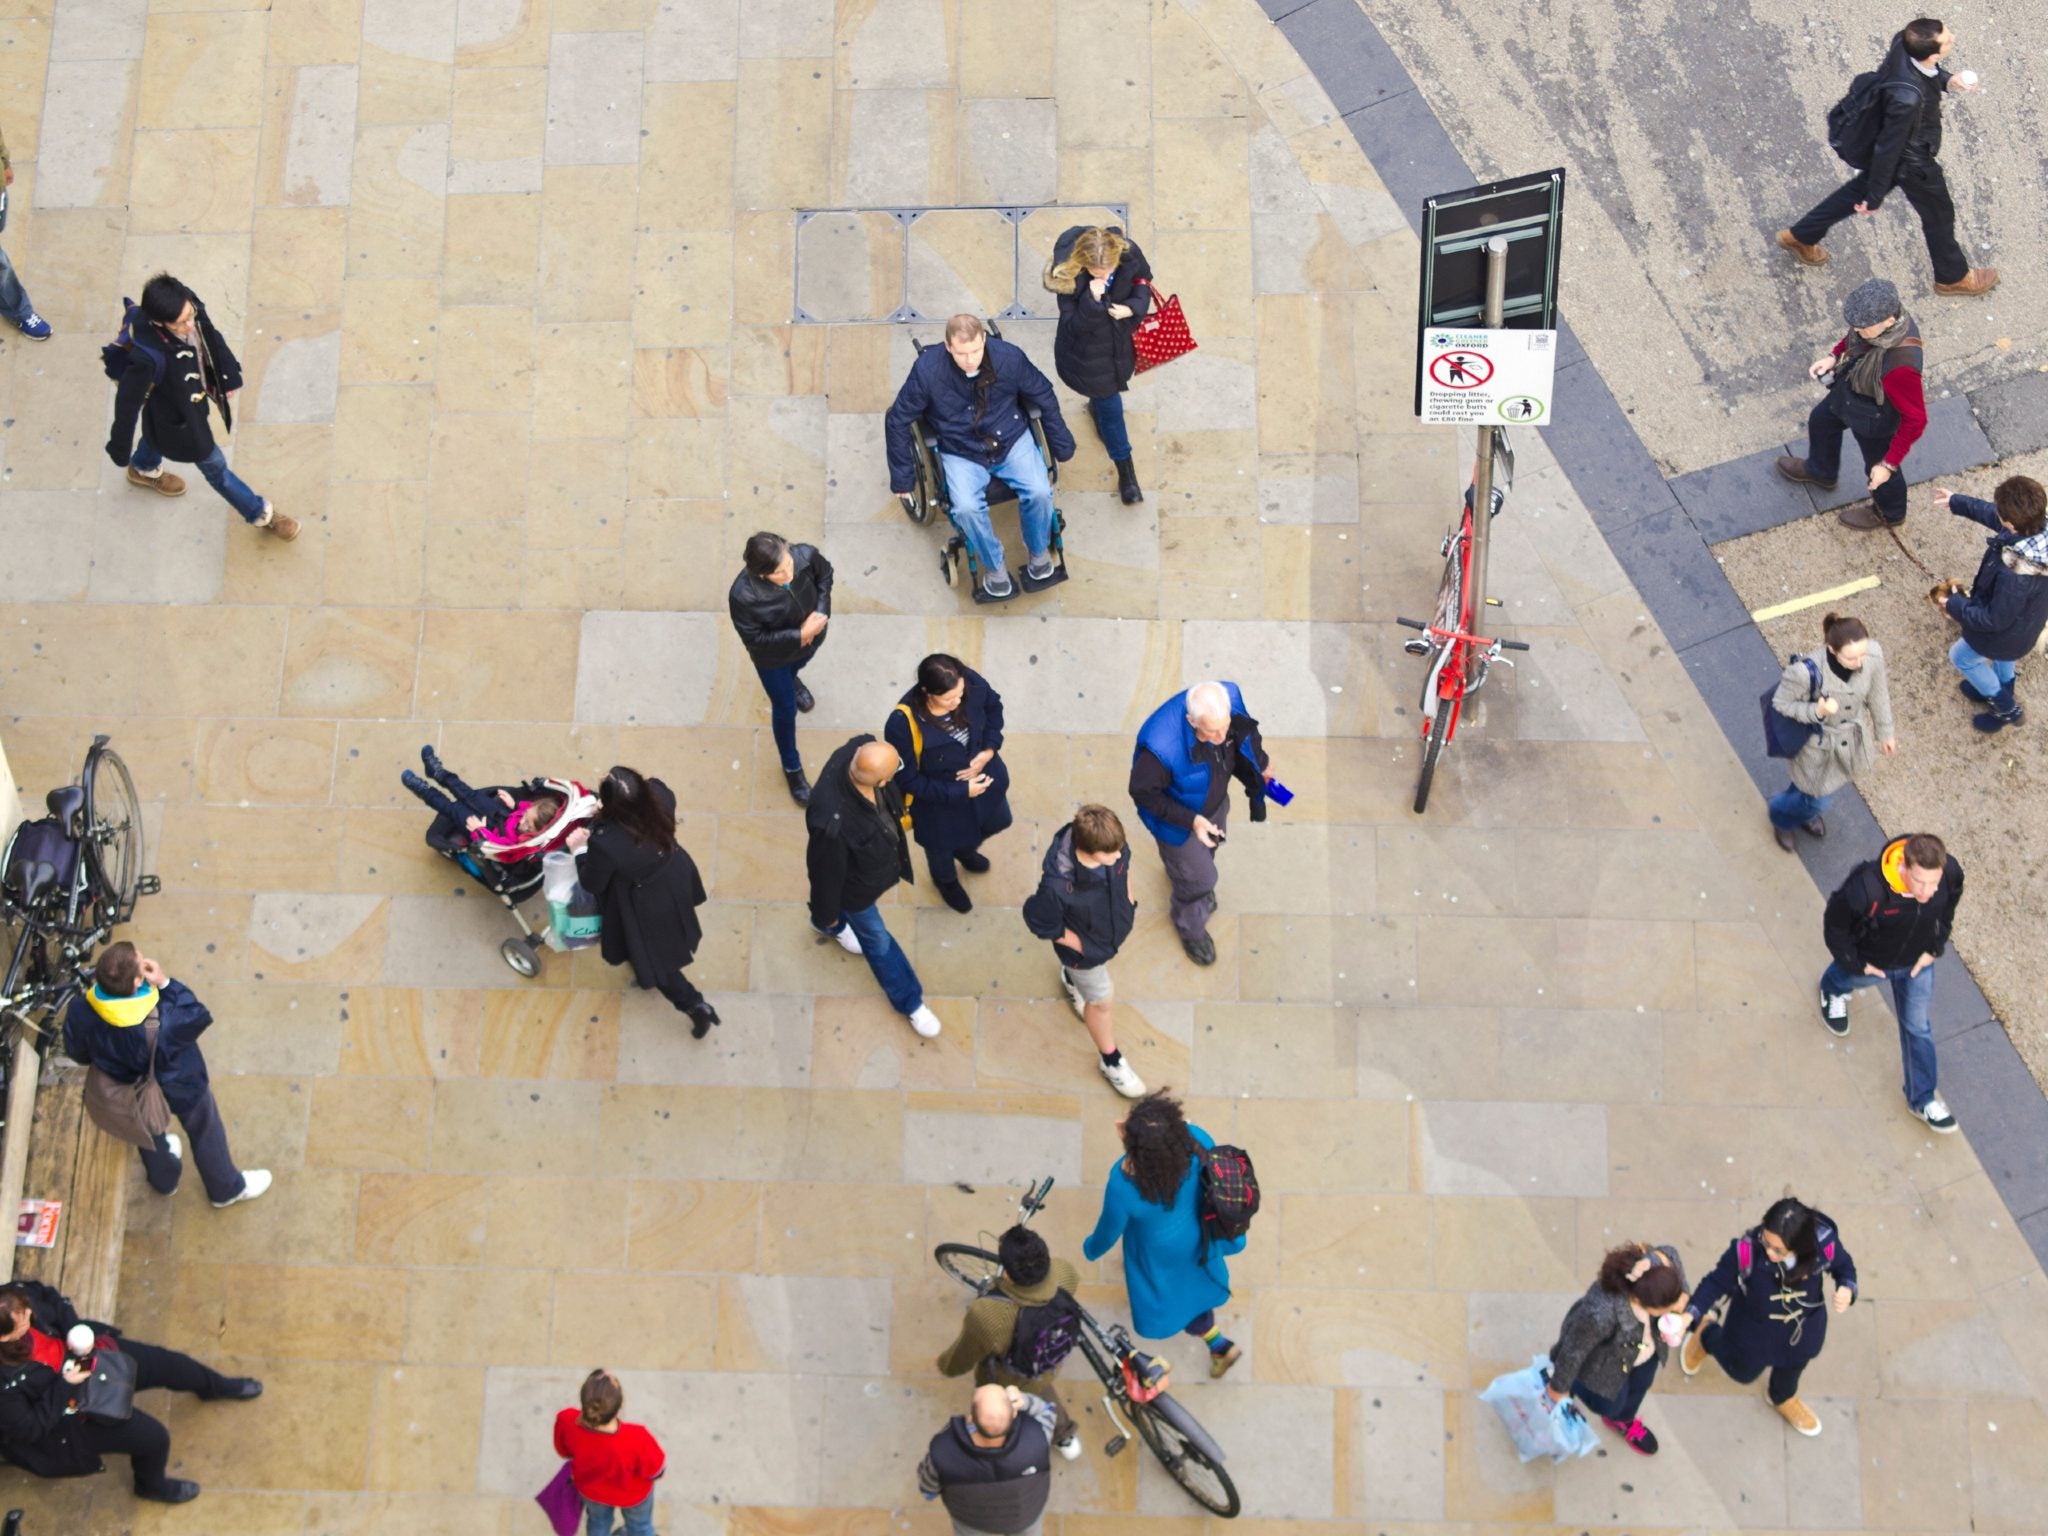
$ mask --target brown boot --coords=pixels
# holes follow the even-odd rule
[[[1778,1411],[1794,1429],[1804,1436],[1818,1436],[1822,1429],[1821,1420],[1795,1395],[1783,1403],[1775,1405]]]
[[[142,474],[131,465],[126,470],[126,478],[129,484],[155,492],[166,497],[175,497],[183,495],[187,486],[182,478],[165,470],[161,470],[154,476]]]
[[[1702,1367],[1707,1357],[1703,1339],[1703,1330],[1707,1320],[1703,1319],[1687,1336],[1681,1351],[1681,1365],[1684,1376],[1689,1377],[1696,1375]]]
[[[286,542],[294,541],[299,535],[301,526],[298,520],[280,512],[266,501],[264,516],[254,526]]]
[[[1776,243],[1782,248],[1794,254],[1802,264],[1812,267],[1824,266],[1832,256],[1817,244],[1808,244],[1797,239],[1790,229],[1786,228],[1779,231],[1776,236]]]
[[[1775,467],[1782,477],[1797,483],[1811,484],[1826,490],[1833,490],[1837,482],[1833,480],[1822,480],[1809,471],[1803,458],[1791,455],[1781,455],[1776,458]]]
[[[1843,526],[1860,531],[1875,531],[1889,526],[1887,520],[1877,512],[1871,503],[1860,502],[1841,509],[1837,514],[1838,520]]]
[[[1939,294],[1957,296],[1980,296],[1991,291],[1999,282],[1999,271],[1994,268],[1972,268],[1963,279],[1954,283],[1935,282],[1934,289]]]

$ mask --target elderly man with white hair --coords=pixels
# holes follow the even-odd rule
[[[933,1438],[918,1471],[919,1488],[927,1500],[940,1499],[951,1518],[954,1536],[1040,1536],[1050,1485],[1050,1446],[1055,1417],[1051,1404],[1016,1387],[990,1384],[976,1388],[969,1413],[955,1417]]]
[[[1236,683],[1204,680],[1165,702],[1147,719],[1139,731],[1128,788],[1144,825],[1152,834],[1171,883],[1170,915],[1187,955],[1199,965],[1213,965],[1217,954],[1206,924],[1216,905],[1216,850],[1225,840],[1232,777],[1244,783],[1253,822],[1265,819],[1267,757],[1256,720],[1248,715]]]

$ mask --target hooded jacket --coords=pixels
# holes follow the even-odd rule
[[[1067,259],[1087,225],[1076,225],[1063,232],[1054,244],[1045,284],[1057,297],[1059,316],[1054,352],[1055,370],[1063,382],[1082,396],[1097,400],[1125,390],[1135,370],[1134,332],[1152,307],[1151,270],[1140,248],[1118,227],[1110,231],[1125,238],[1125,247],[1100,299],[1095,297],[1086,271],[1078,274],[1070,293],[1054,288],[1050,270]],[[1127,305],[1133,313],[1122,320],[1108,314],[1109,305]]]
[[[1942,603],[1945,611],[1962,626],[1962,639],[1978,654],[1992,660],[2015,661],[2028,656],[2048,625],[2048,530],[2024,537],[2009,532],[1998,520],[1994,504],[1979,498],[1951,495],[1949,512],[1983,524],[1992,530],[1969,594],[1953,594]]]
[[[150,341],[168,357],[164,379],[157,381],[153,360],[136,348],[117,385],[113,421],[106,452],[116,466],[127,466],[135,443],[138,419],[154,447],[168,460],[197,464],[218,447],[208,416],[209,401],[221,410],[223,435],[233,429],[229,395],[243,386],[239,362],[212,322],[205,304],[194,296],[195,338],[189,341],[149,319],[138,306],[128,306],[127,324],[131,334],[147,327],[153,334]]]
[[[1834,960],[1846,971],[1859,974],[1866,964],[1888,971],[1910,968],[1922,954],[1943,955],[1963,889],[1964,871],[1953,855],[1948,855],[1937,893],[1924,904],[1913,899],[1904,880],[1904,836],[1888,843],[1878,858],[1858,864],[1828,901],[1824,918],[1824,939]]]
[[[855,752],[876,738],[862,733],[833,752],[814,786],[806,810],[811,922],[818,931],[833,931],[847,912],[868,909],[899,882],[913,880],[908,844],[901,824],[902,798],[892,779],[877,786],[873,803],[860,793],[849,776]]]
[[[1760,1226],[1731,1241],[1715,1268],[1702,1279],[1687,1308],[1694,1318],[1704,1318],[1724,1295],[1732,1298],[1721,1338],[1738,1359],[1775,1367],[1802,1365],[1820,1354],[1830,1317],[1822,1279],[1827,1274],[1855,1300],[1858,1284],[1855,1266],[1830,1217],[1814,1212],[1818,1261],[1807,1275],[1793,1278],[1790,1266],[1775,1265],[1764,1251]]]
[[[1076,450],[1051,384],[1017,345],[990,335],[977,377],[969,379],[942,345],[927,346],[919,354],[885,417],[885,436],[892,493],[906,496],[915,487],[916,470],[910,423],[922,420],[941,452],[993,471],[1029,427],[1027,407],[1037,407],[1054,460],[1066,462]]]
[[[184,984],[168,978],[160,989],[148,985],[130,998],[111,998],[102,993],[96,982],[74,997],[64,1017],[65,1053],[82,1065],[95,1066],[120,1084],[140,1081],[149,1070],[149,1046],[143,1025],[153,1014],[159,1022],[154,1073],[169,1109],[182,1116],[204,1102],[211,1085],[198,1037],[214,1022],[210,1013]]]
[[[821,551],[806,543],[789,543],[794,575],[785,587],[742,569],[729,588],[729,616],[750,658],[758,667],[784,666],[815,653],[824,640],[825,631],[806,647],[800,637],[800,624],[813,613],[830,614],[834,569]]]
[[[956,1416],[934,1437],[918,1470],[920,1488],[927,1498],[937,1496],[958,1525],[994,1536],[1013,1536],[1027,1530],[1042,1516],[1049,1496],[1051,1432],[1055,1416],[1050,1404],[1036,1396],[1026,1396],[1000,1446],[984,1447],[975,1442],[967,1416]]]
[[[1112,864],[1092,868],[1082,864],[1074,849],[1074,828],[1070,822],[1055,834],[1043,859],[1040,885],[1023,906],[1024,923],[1037,938],[1053,941],[1056,955],[1065,966],[1078,969],[1095,969],[1113,958],[1133,927],[1136,907],[1129,890],[1131,852],[1127,841]],[[1082,943],[1078,951],[1057,942],[1069,928]]]

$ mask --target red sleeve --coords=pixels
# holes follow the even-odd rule
[[[1882,388],[1900,416],[1899,425],[1884,459],[1895,469],[1899,469],[1908,452],[1924,431],[1928,420],[1921,373],[1918,369],[1902,365],[1891,370],[1883,377]]]
[[[651,1481],[661,1475],[665,1469],[665,1454],[651,1433],[642,1426],[637,1428],[640,1444],[637,1448],[638,1472],[640,1476]]]
[[[1832,355],[1838,358],[1842,355],[1846,348],[1847,344],[1847,337],[1845,336],[1842,340],[1838,340],[1832,349]]]
[[[573,1459],[573,1452],[566,1440],[566,1431],[578,1413],[576,1409],[564,1409],[559,1412],[554,1425],[553,1442],[556,1454],[564,1459]]]

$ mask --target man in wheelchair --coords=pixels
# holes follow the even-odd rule
[[[1030,411],[1036,409],[1052,458],[1065,463],[1076,448],[1050,383],[1019,347],[987,332],[977,316],[958,313],[947,322],[944,348],[923,348],[885,418],[885,429],[891,488],[909,509],[918,478],[913,422],[936,441],[949,512],[979,569],[983,596],[994,601],[1011,597],[1015,589],[989,515],[988,488],[994,477],[1015,491],[1027,559],[1023,575],[1028,590],[1054,581],[1054,504],[1049,470],[1032,434]]]

